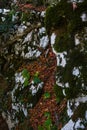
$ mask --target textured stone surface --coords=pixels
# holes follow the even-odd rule
[[[9,130],[8,127],[7,123],[5,121],[1,115],[0,116],[0,130]]]

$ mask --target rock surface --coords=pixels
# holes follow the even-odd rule
[[[1,114],[0,116],[0,130],[9,130],[8,127],[7,123],[5,121],[2,116]]]

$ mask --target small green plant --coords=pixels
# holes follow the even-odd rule
[[[39,72],[37,71],[34,75],[33,80],[35,85],[36,84],[37,84],[41,82],[40,78],[39,77]]]
[[[38,126],[38,130],[44,130],[43,126]]]
[[[30,75],[27,69],[25,69],[22,71],[22,75],[24,78],[28,77],[26,78],[30,79]]]
[[[30,77],[30,74],[27,69],[25,69],[22,71],[22,75],[24,79],[25,77],[24,83],[24,87],[28,86]]]
[[[19,87],[15,90],[14,95],[16,98],[16,100],[22,103],[26,104],[27,102],[31,103],[34,97],[32,94],[32,93],[31,89],[28,90],[30,91],[26,91],[28,88],[31,88],[32,82],[30,80],[31,76],[28,70],[26,69],[25,69],[21,72],[21,76],[23,77],[21,77],[23,81],[22,80],[22,84],[19,80],[19,83],[18,81]],[[40,82],[41,84],[41,81],[38,76],[39,76],[39,72],[36,72],[33,77],[33,81],[36,88],[37,84],[38,86]],[[33,103],[36,102],[37,102],[37,100],[36,98],[33,102]],[[37,93],[39,94],[39,89]]]
[[[29,82],[28,78],[26,78],[24,82],[24,87],[28,86]]]
[[[49,112],[45,112],[44,115],[47,119],[45,121],[42,126],[38,126],[38,130],[57,130],[57,128],[53,123],[52,125],[52,121],[51,116]]]
[[[50,117],[48,118],[47,119],[44,123],[44,127],[48,130],[51,130],[52,122],[51,118]]]
[[[45,92],[44,95],[44,99],[46,99],[50,98],[50,93],[49,92]]]
[[[49,116],[50,118],[50,112],[46,112],[45,111],[44,116],[48,118]]]
[[[39,130],[51,130],[52,122],[50,115],[50,113],[49,112],[45,112],[44,116],[45,114],[45,117],[47,117],[46,121],[44,122],[43,126],[39,126],[38,129]]]

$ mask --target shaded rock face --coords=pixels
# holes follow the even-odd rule
[[[8,87],[7,83],[5,79],[1,74],[0,77],[0,100],[1,98],[6,91],[7,87]]]
[[[0,8],[7,7],[10,3],[10,1],[8,0],[9,1],[5,0],[0,0]]]
[[[5,121],[1,115],[0,116],[0,130],[9,130],[8,127],[7,123]]]

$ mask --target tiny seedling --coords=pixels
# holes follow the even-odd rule
[[[25,69],[22,71],[22,75],[25,80],[24,81],[24,87],[28,86],[30,77],[30,74],[27,69]]]
[[[45,92],[44,95],[44,99],[46,99],[50,98],[50,93],[49,92]]]
[[[40,78],[39,77],[39,72],[37,71],[34,75],[33,80],[35,84],[37,84],[41,82]]]
[[[25,69],[22,71],[22,75],[23,77],[28,79],[29,81],[30,77],[30,74],[27,69]]]

